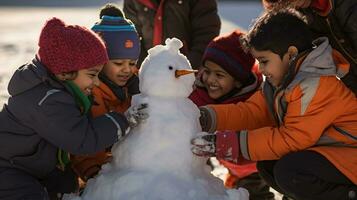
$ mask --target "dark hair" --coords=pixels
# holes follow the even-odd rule
[[[244,46],[249,49],[253,48],[259,51],[269,50],[277,54],[282,58],[287,51],[289,46],[295,46],[298,50],[300,52],[311,48],[313,39],[311,31],[310,31],[305,18],[302,14],[294,9],[290,8],[286,9],[272,10],[265,13],[256,20],[254,24],[244,38],[242,38]]]
[[[122,11],[121,11],[119,7],[112,3],[108,3],[106,4],[101,8],[99,16],[100,18],[101,19],[103,15],[117,17],[124,17],[124,15]]]

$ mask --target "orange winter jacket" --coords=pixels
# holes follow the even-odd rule
[[[341,75],[348,71],[348,65],[345,59],[341,58],[340,54],[332,50],[326,38],[320,38],[316,48],[298,60],[292,68],[294,72],[290,81],[283,88],[273,89],[269,83],[265,82],[262,90],[258,91],[244,103],[225,105],[209,105],[208,109],[215,112],[216,130],[239,130],[240,150],[243,156],[247,159],[255,161],[264,160],[276,160],[289,153],[308,149],[316,151],[323,155],[340,171],[357,185],[357,98],[335,75]]]
[[[91,110],[93,118],[104,114],[110,111],[114,111],[122,113],[126,111],[130,106],[131,100],[131,98],[128,98],[124,101],[120,101],[115,95],[109,87],[105,84],[101,82],[100,83],[99,87],[95,87],[93,90],[94,102],[95,100],[96,105],[93,105]]]
[[[92,106],[91,112],[93,117],[96,117],[104,114],[110,111],[114,111],[124,113],[130,106],[131,98],[128,98],[124,101],[120,101],[106,84],[100,82],[99,87],[94,87],[93,92],[94,100],[96,104]],[[92,155],[78,156],[71,155],[72,167],[77,174],[81,177],[84,182],[89,178],[90,178],[97,174],[103,164],[108,163],[111,159],[111,153],[103,151]]]

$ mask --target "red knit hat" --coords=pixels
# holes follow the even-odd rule
[[[38,55],[42,63],[54,74],[65,72],[70,72],[93,67],[99,65],[105,64],[108,60],[105,44],[103,42],[94,32],[84,27],[75,25],[67,25],[61,20],[57,18],[52,18],[47,21],[41,32],[38,45],[39,45]]]
[[[234,78],[245,86],[251,84],[255,79],[252,70],[253,65],[254,67],[255,60],[251,54],[247,53],[243,50],[240,41],[240,37],[244,34],[237,30],[227,35],[223,36],[219,36],[212,40],[208,45],[203,56],[203,64],[207,59],[215,63],[220,66],[226,71]]]

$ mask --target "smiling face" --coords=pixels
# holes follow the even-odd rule
[[[108,77],[108,78],[119,86],[124,86],[127,82],[133,75],[133,73],[136,68],[136,60],[128,59],[113,59],[115,60],[110,60],[104,67],[102,72]]]
[[[278,54],[273,53],[273,52],[268,50],[264,51],[259,51],[253,48],[251,49],[251,53],[259,62],[259,69],[266,78],[266,80],[276,87],[280,86],[281,83],[284,77],[288,70],[289,65],[289,61],[290,57],[288,52],[283,56],[283,60]]]
[[[211,61],[207,60],[206,60],[204,64],[203,70],[202,79],[204,85],[207,90],[209,96],[213,99],[217,99],[228,93],[233,89],[239,85],[239,83],[229,74],[221,67],[217,64]]]
[[[98,76],[99,72],[102,70],[103,66],[104,65],[99,65],[101,66],[96,66],[91,68],[79,70],[76,77],[73,81],[80,89],[84,94],[88,96],[91,95],[93,87],[99,85],[99,81]]]

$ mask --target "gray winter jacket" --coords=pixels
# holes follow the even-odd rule
[[[57,162],[57,156],[58,148],[73,154],[87,154],[96,152],[102,150],[116,142],[119,134],[127,128],[128,124],[124,116],[117,113],[109,113],[94,119],[82,114],[71,93],[67,90],[63,84],[52,77],[38,60],[34,59],[31,63],[22,66],[16,71],[11,79],[8,87],[8,91],[11,96],[0,113],[0,167],[9,167],[23,170],[38,178],[43,178],[56,168]]]

